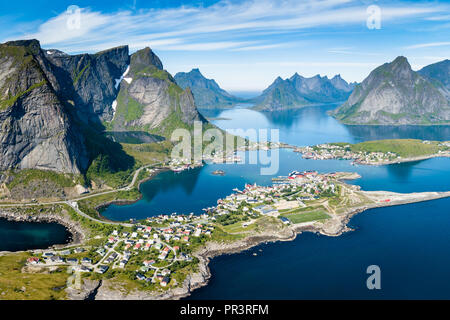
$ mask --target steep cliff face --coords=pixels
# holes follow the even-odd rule
[[[21,169],[31,168],[78,174],[87,168],[88,162],[87,154],[83,138],[71,121],[55,91],[50,80],[46,75],[46,65],[42,64],[45,58],[37,41],[16,41],[0,45],[0,171],[16,168]]]
[[[75,106],[79,118],[87,122],[89,121],[94,122],[111,121],[113,117],[114,111],[112,105],[118,94],[120,81],[129,64],[129,53],[128,46],[123,46],[103,51],[95,54],[69,55],[57,50],[49,50],[45,51],[45,57],[49,62],[47,73],[53,75],[49,77],[58,95]]]
[[[229,107],[243,100],[233,96],[224,90],[217,84],[215,80],[205,78],[201,73],[199,69],[194,69],[187,73],[181,72],[176,74],[174,78],[179,86],[184,89],[191,88],[196,104],[199,108],[220,108]]]
[[[338,75],[331,79],[317,75],[311,78],[306,78],[301,76],[296,73],[291,78],[284,80],[279,77],[263,92],[261,96],[254,99],[257,109],[270,111],[296,108],[321,103],[330,103],[344,101],[348,98],[354,87],[354,84],[349,84]]]
[[[120,131],[129,129],[146,131],[167,137],[177,128],[191,129],[195,120],[206,121],[198,112],[191,91],[181,89],[170,74],[164,70],[160,59],[148,48],[139,51],[130,57],[126,46],[112,49],[91,55],[87,54],[71,56],[57,50],[42,50],[37,40],[11,42],[0,45],[0,172],[11,169],[33,169],[50,170],[62,173],[84,174],[88,178],[102,178],[117,182],[111,174],[130,170],[134,165],[134,158],[125,153],[120,144],[106,138],[102,132],[102,124]]]
[[[349,99],[333,113],[336,117],[345,123],[354,124],[437,124],[450,122],[450,105],[441,88],[432,83],[413,70],[405,57],[398,57],[393,62],[385,64],[375,69],[360,85],[356,87]]]
[[[112,124],[115,131],[126,130],[124,129],[143,130],[168,137],[173,130],[179,127],[186,128],[192,125],[196,120],[205,121],[198,111],[195,105],[192,93],[189,89],[183,90],[178,86],[173,78],[167,71],[163,70],[163,66],[157,56],[148,48],[136,52],[131,57],[130,67],[121,83],[120,90],[117,100],[114,104],[116,108],[116,113]]]
[[[450,100],[450,60],[446,58],[446,60],[436,63],[427,66],[418,71],[418,73],[431,82]]]

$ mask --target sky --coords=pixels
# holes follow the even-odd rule
[[[426,65],[450,58],[450,1],[316,0],[211,0],[207,1],[153,0],[58,0],[10,1],[0,1],[0,41],[35,38],[39,40],[43,48],[61,50],[71,54],[92,53],[120,45],[129,44],[131,52],[149,46],[160,57],[166,69],[173,74],[199,68],[206,77],[215,79],[224,89],[234,92],[263,90],[279,76],[283,78],[292,76],[296,72],[308,78],[317,74],[330,77],[339,74],[347,81],[361,81],[377,66],[393,60],[400,55],[406,56],[413,68],[417,70]]]

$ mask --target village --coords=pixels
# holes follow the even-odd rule
[[[338,187],[335,182],[337,174],[319,174],[315,171],[301,172],[294,171],[285,177],[273,178],[273,186],[262,186],[246,184],[244,190],[234,189],[235,193],[217,201],[217,206],[205,208],[203,214],[199,215],[190,214],[186,215],[179,214],[161,215],[150,217],[143,221],[130,221],[133,227],[129,228],[121,226],[111,232],[107,238],[101,238],[98,245],[87,245],[57,250],[36,250],[27,261],[27,265],[36,268],[50,268],[67,267],[69,271],[89,275],[104,275],[111,271],[128,274],[135,281],[159,285],[161,288],[178,285],[176,281],[171,281],[178,267],[196,263],[192,253],[195,247],[211,239],[215,229],[219,225],[223,227],[236,222],[242,222],[242,228],[248,227],[258,219],[267,216],[278,218],[285,224],[291,224],[290,220],[283,214],[293,209],[306,207],[305,202],[336,194]]]
[[[362,192],[359,186],[347,184],[341,181],[359,178],[358,174],[346,172],[322,173],[315,171],[294,171],[285,176],[280,176],[272,179],[272,186],[262,186],[255,184],[246,184],[242,190],[235,188],[233,193],[217,201],[217,205],[205,208],[202,214],[179,214],[159,215],[138,221],[131,219],[129,223],[116,224],[110,232],[79,245],[31,251],[25,266],[27,272],[53,272],[65,270],[93,280],[112,279],[125,279],[142,290],[163,291],[180,286],[188,274],[196,271],[200,261],[195,254],[209,241],[222,243],[237,240],[236,236],[246,237],[275,228],[277,230],[327,226],[327,232],[336,233],[342,232],[342,222],[353,208],[383,206],[405,201],[418,201],[415,195],[404,195],[382,192]],[[424,197],[442,197],[438,193]]]
[[[297,148],[294,151],[302,154],[303,159],[324,160],[338,159],[343,160],[353,160],[352,164],[381,164],[385,162],[392,161],[402,158],[395,153],[391,152],[362,152],[364,151],[355,152],[351,150],[350,145],[324,144],[311,147],[310,146]]]
[[[213,151],[211,154],[204,154],[201,156],[202,160],[195,160],[185,157],[173,158],[167,165],[170,169],[172,171],[177,173],[203,166],[204,163],[225,164],[243,163],[243,157],[237,152],[254,151],[258,150],[267,151],[271,149],[277,149],[290,146],[277,142],[253,142],[249,141],[248,143],[237,147],[231,151],[218,149]]]
[[[209,216],[204,214],[200,216],[171,214],[173,215],[161,215],[149,218],[142,222],[136,223],[129,231],[122,227],[113,231],[107,239],[97,246],[82,246],[60,250],[53,250],[35,251],[32,257],[28,258],[27,264],[34,267],[68,267],[71,272],[91,274],[96,273],[102,275],[111,270],[125,272],[132,275],[133,279],[147,283],[158,284],[162,287],[167,287],[171,280],[171,275],[178,269],[173,267],[178,261],[181,266],[195,262],[190,253],[190,246],[195,242],[199,243],[204,238],[210,237],[214,229],[209,220]]]
[[[381,141],[367,142],[365,146],[361,146],[361,144],[353,145],[345,143],[335,143],[321,144],[313,146],[299,147],[294,147],[294,152],[301,153],[304,159],[323,160],[329,160],[333,159],[344,160],[353,160],[350,164],[375,165],[380,165],[404,162],[413,161],[419,159],[426,159],[432,157],[450,157],[450,142],[438,142],[425,140],[421,141],[417,140],[407,141],[395,141],[383,140]],[[370,143],[374,149],[380,148],[386,151],[369,151]],[[386,150],[402,150],[396,152]],[[379,145],[374,148],[375,142]],[[389,147],[389,143],[392,143]]]
[[[285,224],[292,224],[289,218],[290,214],[296,213],[299,209],[306,208],[311,204],[305,202],[313,201],[324,197],[337,196],[339,186],[336,183],[337,173],[327,174],[320,174],[316,171],[309,171],[303,172],[293,171],[287,176],[273,178],[273,182],[272,186],[259,186],[255,184],[246,184],[244,190],[234,189],[235,193],[217,201],[217,206],[205,210],[210,212],[214,212],[215,221],[219,221],[223,225],[227,225],[235,223],[239,221],[239,215],[244,228],[254,223],[256,219],[266,216],[278,218]]]

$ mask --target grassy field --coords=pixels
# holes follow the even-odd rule
[[[14,172],[12,171],[8,173],[13,177],[12,181],[8,184],[8,188],[13,188],[18,185],[29,185],[30,181],[37,180],[48,180],[52,181],[58,185],[62,187],[71,187],[75,186],[75,183],[82,183],[82,177],[77,176],[70,174],[60,174],[52,171],[48,171],[33,169],[26,169]]]
[[[239,233],[254,230],[256,229],[257,225],[256,223],[253,223],[244,228],[243,224],[244,222],[241,221],[230,225],[227,225],[223,227],[223,230],[229,233]]]
[[[123,143],[122,146],[125,152],[129,155],[136,159],[139,163],[144,165],[164,162],[170,159],[170,153],[172,149],[172,143],[168,140],[158,143],[134,144],[127,144]]]
[[[59,269],[53,272],[45,273],[21,273],[21,270],[30,254],[26,253],[20,253],[16,254],[12,254],[0,257],[0,299],[17,300],[57,300],[66,298],[65,288],[67,279],[69,276],[65,269]]]
[[[395,139],[393,140],[385,140],[369,141],[352,145],[351,146],[351,150],[355,152],[360,152],[358,151],[367,152],[392,152],[397,154],[402,157],[416,157],[429,155],[437,153],[440,149],[437,142],[432,142],[429,144],[424,144],[421,140],[407,139]]]
[[[283,215],[285,217],[289,219],[293,224],[297,224],[306,222],[323,220],[326,219],[330,218],[330,217],[324,210],[320,209],[308,212],[304,212],[294,213]]]

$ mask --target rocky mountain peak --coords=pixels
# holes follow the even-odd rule
[[[137,69],[141,69],[149,66],[153,66],[160,70],[163,70],[163,65],[161,61],[157,55],[148,47],[138,51],[131,56],[131,64]]]
[[[354,91],[347,101],[335,111],[336,117],[346,123],[371,124],[426,124],[445,123],[450,121],[450,104],[441,85],[437,85],[423,77],[418,73],[413,71],[406,57],[400,56],[390,63],[386,63],[372,71],[369,75]]]
[[[203,108],[220,108],[230,106],[239,101],[239,99],[231,95],[220,87],[214,79],[207,79],[197,67],[188,72],[180,72],[176,74],[174,78],[176,82],[181,88],[186,89],[191,88],[197,106]]]

